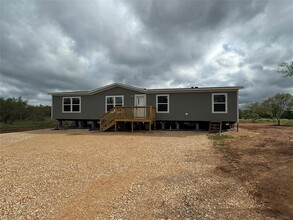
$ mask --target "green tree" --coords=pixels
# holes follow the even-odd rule
[[[27,110],[28,106],[28,100],[23,100],[21,96],[16,99],[14,99],[16,103],[15,104],[16,108],[15,110],[17,111],[18,117],[17,115],[17,120],[23,120],[27,118],[29,113]]]
[[[272,97],[271,97],[264,101],[263,106],[264,106],[267,113],[272,116],[272,117],[277,119],[278,125],[280,125],[280,120],[283,114],[287,111],[292,111],[293,109],[293,96],[288,93],[283,93],[281,94],[279,93]]]
[[[241,113],[241,117],[245,118],[246,119],[251,119],[252,122],[254,122],[258,119],[262,117],[265,113],[264,106],[263,107],[262,103],[256,102],[252,103],[248,103],[244,108]]]
[[[284,77],[293,77],[293,61],[290,62],[292,63],[288,62],[283,62],[278,65],[278,67],[277,72],[281,73]]]
[[[34,109],[34,117],[36,121],[39,121],[43,123],[46,117],[50,115],[50,108],[47,107],[49,106],[38,105],[40,106],[35,106]]]
[[[28,106],[28,100],[23,100],[22,97],[14,98],[9,98],[5,99],[1,97],[0,100],[0,121],[6,124],[12,124],[14,121],[19,120],[25,119],[27,116],[27,112],[26,110]]]
[[[28,108],[30,113],[29,118],[30,119],[34,121],[38,121],[43,123],[46,118],[46,117],[50,117],[51,113],[51,108],[50,106],[46,106],[40,105],[34,106],[30,105]]]
[[[5,99],[1,97],[0,100],[0,121],[6,124],[10,121],[11,115],[11,111],[13,110],[13,106],[11,100],[7,99],[5,101]]]
[[[8,99],[1,98],[0,105],[0,120],[6,124],[11,124],[18,118],[17,103],[16,99],[14,98],[6,98]]]

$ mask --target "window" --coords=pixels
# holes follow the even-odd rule
[[[212,94],[212,113],[227,113],[227,94],[225,93],[214,93],[216,94]]]
[[[81,111],[81,98],[79,97],[63,97],[63,107],[62,112],[65,113],[80,113]]]
[[[111,109],[116,106],[124,106],[124,96],[106,96],[106,106],[105,104],[106,108],[105,111],[107,112]]]
[[[156,98],[156,105],[157,113],[169,113],[169,95],[157,95]]]

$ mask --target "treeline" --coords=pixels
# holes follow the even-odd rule
[[[281,118],[293,119],[293,97],[291,94],[287,93],[283,93],[281,94],[279,93],[274,96],[267,99],[262,102],[255,102],[246,104],[243,109],[240,109],[240,115],[239,115],[241,119],[249,119],[253,122],[254,122],[258,119],[263,118],[269,118],[269,119],[273,118],[277,119],[278,125],[280,125],[280,122]]]
[[[28,104],[28,100],[24,100],[22,97],[14,98],[8,98],[6,99],[2,97],[0,97],[0,122],[7,124],[13,124],[13,122],[20,120],[27,120],[25,119],[36,121],[43,123],[46,117],[50,117],[51,113],[51,108],[50,106],[38,105],[36,106]]]

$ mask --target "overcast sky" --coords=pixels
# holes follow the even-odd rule
[[[21,96],[34,104],[50,104],[51,97],[46,93],[51,92],[77,90],[89,90],[115,82],[125,83],[134,86],[150,88],[224,86],[240,85],[245,87],[240,94],[240,102],[244,103],[262,100],[279,92],[288,92],[293,94],[293,78],[284,78],[276,72],[277,64],[283,61],[293,61],[293,1],[270,0],[183,0],[179,1],[171,0],[102,1],[90,0],[0,0],[1,4],[0,22],[1,36],[0,95],[4,97],[16,97]]]

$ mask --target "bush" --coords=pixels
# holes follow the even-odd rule
[[[19,121],[24,120],[28,118],[34,121],[39,121],[43,123],[46,117],[49,117],[51,113],[51,107],[49,106],[38,105],[38,106],[29,105],[27,100],[23,100],[22,97],[16,98],[9,98],[5,99],[1,97],[0,98],[0,122],[4,123],[5,124],[13,124],[14,121]]]

